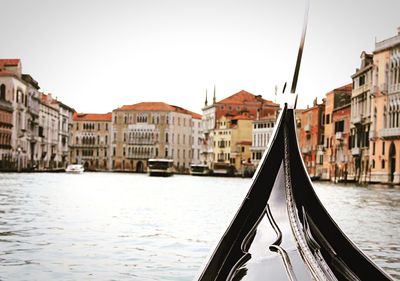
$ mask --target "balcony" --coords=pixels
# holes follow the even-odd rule
[[[301,151],[303,154],[307,154],[311,153],[311,147],[309,146],[305,147],[303,147],[302,146]]]
[[[372,83],[370,82],[368,82],[363,85],[359,87],[353,89],[352,92],[352,96],[353,98],[358,96],[368,91],[373,90],[372,85]]]
[[[341,141],[343,141],[343,132],[336,132],[335,136],[336,140]]]
[[[351,152],[353,156],[357,156],[360,155],[360,148],[359,147],[355,147],[351,149]]]
[[[388,90],[389,94],[390,94],[398,92],[400,92],[400,84],[394,84],[389,86],[389,92]]]
[[[375,130],[371,130],[370,132],[369,130],[369,139],[372,140],[377,138],[378,136],[377,137],[377,132]]]
[[[358,114],[358,115],[352,117],[352,123],[356,125],[357,124],[361,124],[362,120],[362,114]]]
[[[310,132],[311,127],[310,129],[311,126],[308,124],[307,123],[304,127],[304,131],[306,132]]]
[[[386,139],[393,139],[400,138],[400,128],[385,128],[380,130],[380,137]]]

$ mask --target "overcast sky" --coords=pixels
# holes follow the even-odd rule
[[[23,72],[31,74],[39,83],[43,91],[52,93],[65,103],[80,112],[108,112],[120,106],[145,101],[160,101],[181,106],[200,114],[204,102],[206,88],[211,96],[216,84],[217,101],[243,89],[274,101],[275,84],[281,90],[285,81],[291,82],[302,29],[305,2],[297,0],[231,0],[227,1],[207,0],[122,0],[107,1],[5,0],[1,0],[1,31],[0,58],[22,58]],[[362,51],[373,52],[375,42],[395,36],[400,25],[400,0],[311,0],[308,27],[303,60],[297,90],[299,94],[299,107],[306,107],[317,95],[320,99],[331,90],[351,82],[351,76],[360,64],[359,58]]]

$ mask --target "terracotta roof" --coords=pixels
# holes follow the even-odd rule
[[[20,59],[0,59],[0,66],[16,66],[20,63]]]
[[[16,76],[14,72],[8,70],[2,69],[0,69],[0,76]]]
[[[249,117],[251,116],[245,115],[241,114],[243,115],[238,115],[231,117],[229,117],[229,119],[234,120],[253,120],[253,118]]]
[[[180,107],[179,106],[171,105],[171,106],[175,108],[177,112],[188,114],[192,116],[192,118],[197,119],[201,119],[202,117],[202,115],[196,113]]]
[[[252,143],[252,141],[244,141],[246,140],[238,142],[236,143],[238,144],[247,145],[251,145]]]
[[[153,111],[176,111],[175,107],[174,107],[163,102],[143,102],[139,103],[131,105],[125,105],[117,109],[118,110],[134,110]]]
[[[201,119],[201,115],[175,105],[170,105],[163,102],[142,102],[137,104],[129,105],[125,105],[119,108],[116,109],[119,110],[131,110],[152,111],[173,111],[188,114],[192,116],[192,118],[199,119]]]
[[[246,102],[257,103],[259,102],[259,98],[255,95],[248,92],[244,90],[241,90],[241,91],[226,98],[222,100],[217,102],[217,104],[242,104]],[[278,104],[272,103],[274,102],[268,100],[262,99],[264,104],[269,104],[279,106]]]
[[[202,115],[192,112],[192,118],[195,119],[202,119]]]
[[[112,113],[101,114],[93,113],[80,113],[74,112],[73,117],[73,121],[111,121],[112,119]]]
[[[349,83],[349,84],[342,86],[338,88],[334,89],[334,91],[352,91],[352,83]]]

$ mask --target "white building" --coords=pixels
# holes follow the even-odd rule
[[[273,130],[276,120],[276,115],[271,115],[262,118],[258,120],[253,121],[252,140],[252,145],[250,149],[252,157],[251,162],[256,166],[258,165],[261,159],[264,152],[268,147],[272,136]]]
[[[47,95],[42,93],[40,95],[40,102],[39,125],[40,150],[39,169],[53,169],[57,168],[60,160],[58,149],[59,127],[58,128],[59,116],[59,112],[57,107],[51,95]]]

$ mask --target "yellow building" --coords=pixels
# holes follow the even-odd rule
[[[238,115],[236,116],[223,116],[217,120],[216,128],[213,132],[214,148],[214,162],[231,164],[235,169],[236,173],[242,173],[243,168],[243,164],[251,162],[251,152],[250,150],[252,142],[252,119],[246,115]]]
[[[110,170],[110,143],[111,121],[111,113],[103,114],[96,114],[74,113],[72,131],[72,142],[70,154],[71,163],[82,164],[86,170]]]

